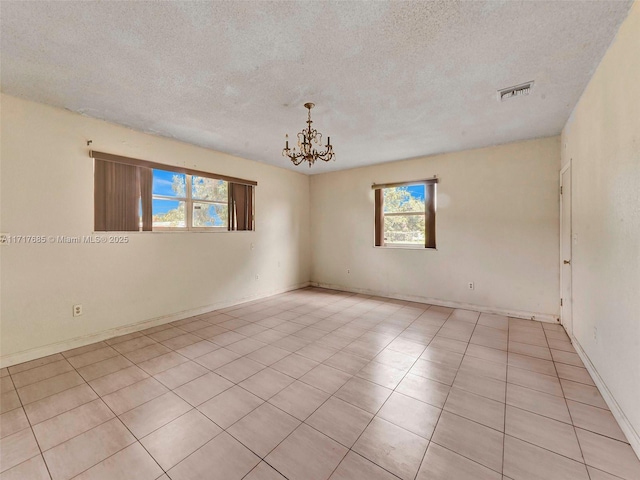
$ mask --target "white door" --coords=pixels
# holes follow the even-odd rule
[[[572,255],[572,234],[571,211],[571,164],[569,163],[561,172],[560,176],[561,196],[561,228],[560,251],[561,287],[561,321],[566,331],[572,336],[572,267],[571,263]]]

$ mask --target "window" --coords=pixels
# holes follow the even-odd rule
[[[254,230],[254,189],[256,182],[178,167],[174,167],[100,152],[90,152],[95,161],[94,176],[94,193],[95,231],[207,231]]]
[[[157,169],[153,169],[152,174],[153,181],[152,194],[152,226],[153,230],[164,229],[187,228],[187,175]]]
[[[229,201],[228,188],[229,182],[224,180],[172,172],[153,168],[152,211],[152,230],[186,229],[193,230],[203,229],[226,230],[228,225],[228,215]]]
[[[197,176],[191,176],[191,189],[193,202],[192,209],[192,226],[195,228],[226,228],[228,221],[228,182],[219,179],[215,179]]]
[[[373,186],[375,193],[375,246],[430,248],[435,248],[436,179],[422,181],[406,182]]]

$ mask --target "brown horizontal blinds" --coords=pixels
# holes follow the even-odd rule
[[[383,192],[381,188],[375,189],[375,223],[374,221],[375,229],[375,246],[384,246],[384,225],[383,202]]]
[[[420,180],[400,182],[380,184],[373,184],[371,189],[375,189],[390,188],[404,186],[420,184],[424,184],[428,185],[433,184],[438,184],[438,178],[433,178],[431,179]]]
[[[254,181],[233,177],[177,166],[164,164],[117,155],[95,151],[91,151],[90,156],[95,159],[114,163],[123,164],[175,172],[204,177],[218,179],[243,185],[249,185],[256,186],[258,182]]]
[[[138,167],[135,166],[97,160],[95,164],[94,185],[94,225],[95,231],[138,231],[140,222],[138,203],[140,196]]]

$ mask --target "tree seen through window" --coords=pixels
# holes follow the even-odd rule
[[[153,228],[186,228],[188,222],[192,228],[205,228],[226,227],[228,219],[228,182],[223,180],[153,169]]]
[[[383,188],[384,222],[384,240],[386,244],[396,244],[425,245],[425,184]]]

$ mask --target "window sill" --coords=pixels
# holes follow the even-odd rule
[[[394,245],[374,246],[375,249],[387,249],[410,250],[416,250],[433,251],[437,251],[437,248],[427,248],[423,246],[419,245],[401,244],[399,245],[398,244]]]
[[[189,234],[220,233],[232,233],[255,232],[255,230],[189,230],[169,229],[164,230],[144,231],[93,231],[91,235],[127,235],[131,234],[135,235],[142,234],[140,235],[155,234]]]

